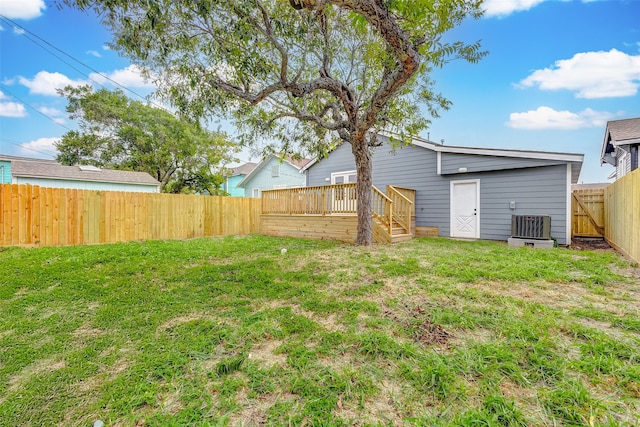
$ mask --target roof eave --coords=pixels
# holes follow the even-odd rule
[[[270,158],[275,156],[274,154],[270,154],[270,155],[260,162],[257,165],[250,173],[246,174],[244,178],[237,184],[236,185],[237,188],[243,188],[246,184],[258,171],[263,169]]]
[[[104,179],[89,179],[81,178],[65,177],[45,175],[34,175],[17,173],[11,173],[15,177],[45,179],[64,180],[69,181],[92,182],[105,183],[128,184],[138,185],[153,186],[159,186],[162,184],[158,182],[152,183],[139,182],[131,181],[114,180]]]

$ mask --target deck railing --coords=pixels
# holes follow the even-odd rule
[[[353,214],[357,213],[357,192],[355,183],[305,187],[271,190],[263,190],[262,195],[262,214],[299,215],[316,215]],[[373,215],[387,230],[391,235],[394,225],[401,227],[408,233],[410,232],[415,196],[415,190],[394,186],[386,186],[386,195],[374,186],[372,190],[372,207]]]
[[[262,214],[317,215],[324,215],[353,213],[357,213],[357,195],[355,182],[348,184],[340,184],[324,186],[302,187],[273,190],[263,190],[262,195]]]

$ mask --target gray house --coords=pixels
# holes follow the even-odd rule
[[[494,240],[507,240],[511,235],[512,215],[549,215],[551,219],[551,236],[563,245],[571,243],[571,184],[578,182],[584,155],[563,153],[445,146],[414,137],[412,144],[393,149],[385,136],[379,136],[384,143],[375,149],[373,157],[373,185],[381,189],[388,185],[415,189],[415,227],[437,227],[440,236]],[[325,159],[309,163],[305,168],[308,186],[354,182],[356,170],[350,145],[342,144]]]
[[[601,164],[607,163],[615,167],[614,172],[608,177],[618,179],[639,167],[640,135],[640,118],[632,118],[607,122],[601,155]]]

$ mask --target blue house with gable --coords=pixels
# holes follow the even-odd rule
[[[245,197],[250,197],[259,198],[263,190],[279,189],[304,186],[305,184],[305,175],[301,173],[301,169],[311,160],[307,159],[301,159],[297,160],[290,157],[281,158],[274,154],[271,154],[258,164],[257,167],[246,176],[236,186],[245,190]]]

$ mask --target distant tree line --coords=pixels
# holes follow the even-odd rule
[[[168,111],[129,98],[120,90],[111,91],[106,89],[95,90],[90,86],[73,87],[69,86],[58,92],[68,99],[67,111],[72,119],[79,120],[79,130],[68,131],[56,145],[58,151],[57,160],[64,165],[87,164],[110,169],[148,172],[161,183],[161,191],[171,193],[196,193],[223,194],[222,185],[225,179],[226,165],[231,162],[238,149],[225,133],[207,130],[197,122],[178,117]]]

